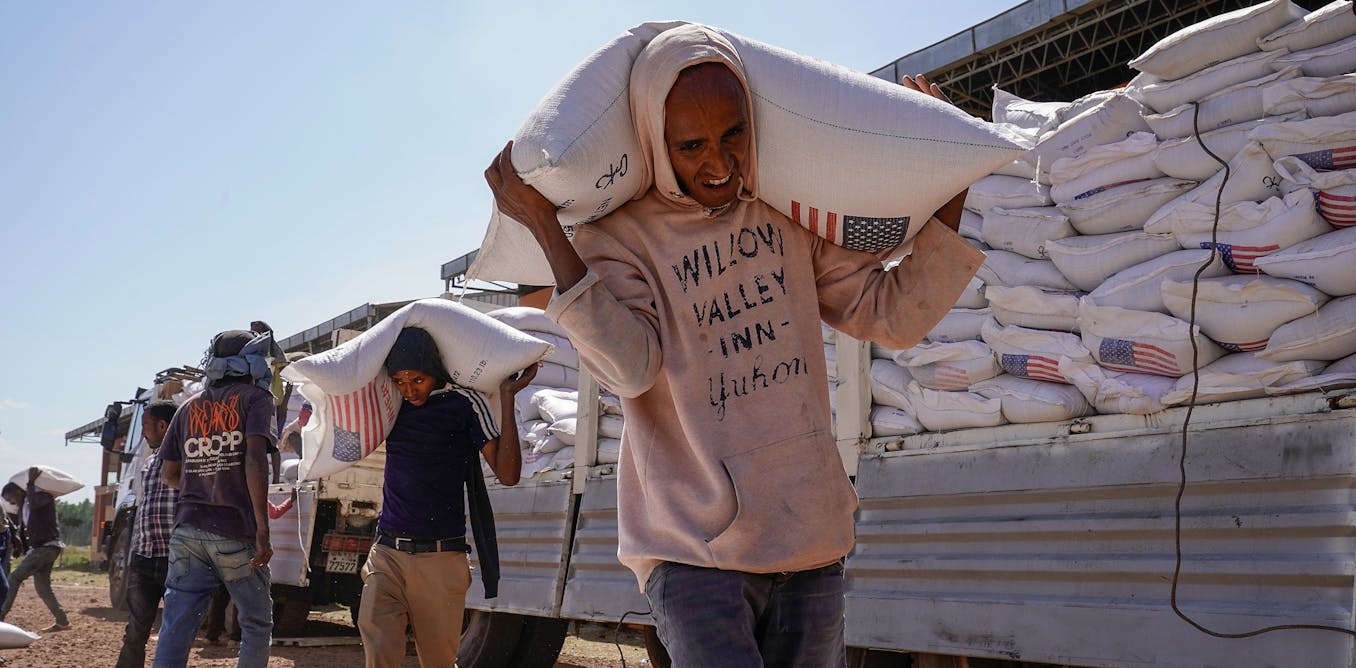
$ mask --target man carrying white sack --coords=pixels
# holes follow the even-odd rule
[[[631,73],[630,100],[644,159],[632,162],[647,171],[641,196],[595,223],[578,227],[572,246],[557,221],[552,204],[516,176],[507,147],[485,174],[501,211],[528,226],[546,253],[558,287],[547,313],[568,331],[586,368],[622,399],[627,421],[619,467],[619,559],[635,573],[650,602],[659,635],[676,666],[845,665],[843,559],[853,546],[856,496],[842,468],[832,435],[819,323],[895,348],[911,348],[941,319],[962,292],[984,257],[955,234],[964,193],[951,200],[917,236],[912,255],[888,273],[875,256],[830,245],[757,199],[756,148],[749,95],[738,55],[725,39],[699,26],[685,26],[660,34],[637,59]],[[905,85],[945,98],[921,77]]]

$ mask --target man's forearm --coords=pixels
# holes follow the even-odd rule
[[[256,522],[257,530],[261,532],[268,532],[268,465],[266,457],[262,449],[256,451],[251,447],[247,452],[245,465],[246,480],[252,508],[251,509]]]

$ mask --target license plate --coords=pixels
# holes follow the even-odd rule
[[[356,574],[358,571],[359,559],[362,554],[354,552],[343,552],[333,551],[327,553],[326,562],[326,571],[331,573],[350,574]]]

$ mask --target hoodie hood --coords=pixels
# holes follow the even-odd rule
[[[738,199],[749,201],[757,198],[757,147],[753,119],[752,99],[742,63],[733,45],[724,37],[706,26],[690,24],[665,31],[654,38],[638,56],[631,69],[629,91],[632,117],[641,150],[639,190],[635,199],[645,196],[653,184],[664,199],[680,207],[700,209],[702,205],[683,193],[672,168],[664,139],[665,115],[665,102],[669,92],[682,70],[702,63],[715,62],[724,64],[733,72],[743,88],[749,124],[750,144],[748,154],[740,168],[743,174]]]

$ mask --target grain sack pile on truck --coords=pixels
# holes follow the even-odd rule
[[[1193,340],[1201,373],[1198,403],[1350,385],[1356,332],[1356,236],[1356,205],[1356,55],[1341,46],[1356,37],[1350,0],[1341,0],[1308,15],[1288,0],[1271,0],[1182,29],[1130,63],[1141,72],[1125,89],[1098,93],[1070,103],[1032,102],[995,89],[993,116],[1037,142],[1022,158],[973,183],[966,201],[969,235],[988,255],[979,275],[984,302],[958,304],[921,346],[909,352],[887,351],[872,362],[873,418],[881,411],[901,411],[929,430],[1070,419],[1092,412],[1150,413],[1191,401]],[[988,349],[1001,375],[983,374],[975,354]],[[948,421],[935,411],[949,404],[961,409]],[[1194,289],[1196,331],[1188,331]],[[910,433],[887,427],[876,436]]]

